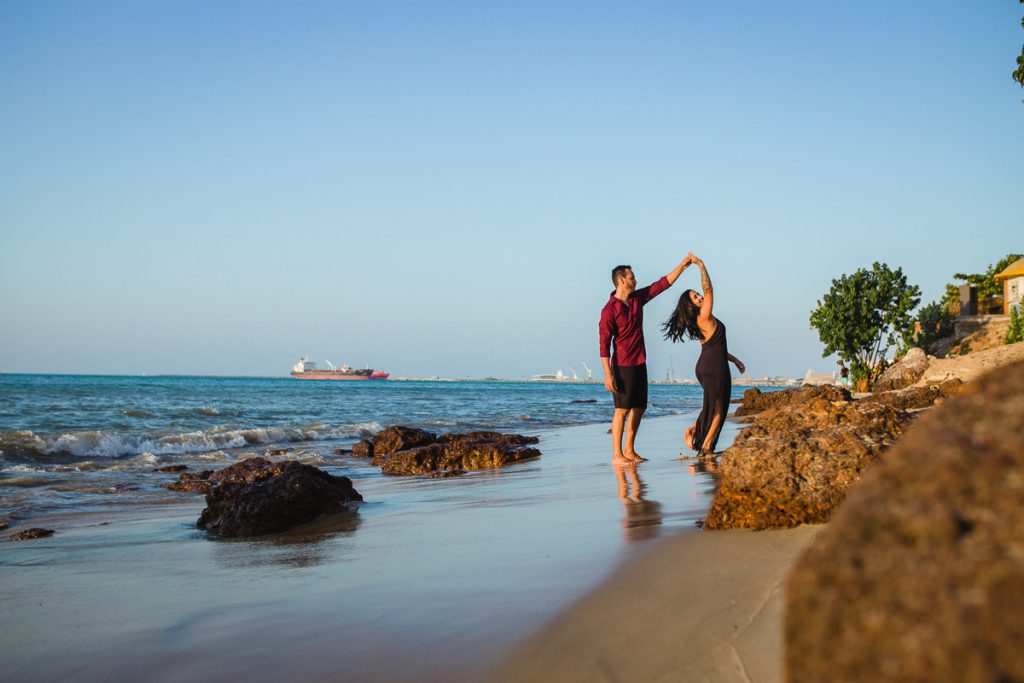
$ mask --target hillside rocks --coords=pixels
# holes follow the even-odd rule
[[[538,443],[538,438],[514,434],[504,434],[496,432],[479,431],[461,434],[445,434],[437,437],[427,432],[434,440],[423,445],[391,452],[382,450],[376,442],[373,446],[372,464],[381,467],[385,474],[429,474],[433,476],[451,475],[471,470],[494,468],[540,456],[540,451],[527,445]]]
[[[707,529],[746,528],[780,528],[825,521],[863,471],[878,458],[883,449],[900,435],[905,414],[887,405],[848,400],[848,391],[838,388],[816,387],[793,391],[780,406],[762,412],[736,438],[732,446],[722,454],[718,470],[721,479],[704,523]],[[842,395],[847,400],[831,401],[828,397]]]
[[[820,385],[788,389],[780,391],[764,392],[757,388],[750,388],[744,392],[742,402],[735,412],[736,417],[752,415],[772,408],[776,408],[793,403],[801,403],[809,401],[815,398],[822,398],[832,401],[851,401],[851,394],[847,389],[831,385]]]
[[[895,447],[863,479],[794,568],[788,586],[785,634],[788,681],[955,682],[1024,681],[1024,522],[1024,361],[992,372],[962,388],[961,392],[918,420]]]
[[[349,478],[334,476],[311,466],[292,461],[274,463],[261,458],[250,458],[212,474],[209,478],[211,489],[206,498],[207,505],[197,523],[197,527],[222,536],[251,536],[279,532],[311,521],[322,515],[350,511],[349,503],[362,500],[362,496],[355,490]]]
[[[895,363],[889,367],[878,377],[873,388],[874,392],[892,391],[908,387],[918,381],[926,372],[931,361],[923,350],[915,347],[910,349],[899,362]]]
[[[955,378],[933,385],[912,387],[895,391],[876,393],[859,400],[864,404],[881,404],[890,406],[899,410],[915,410],[930,407],[941,399],[958,392],[963,384],[961,380]]]

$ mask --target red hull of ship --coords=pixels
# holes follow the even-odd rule
[[[330,373],[314,372],[294,373],[290,373],[293,378],[307,380],[333,380],[356,381],[363,381],[387,379],[390,375],[387,373],[375,373],[371,375],[336,374]]]

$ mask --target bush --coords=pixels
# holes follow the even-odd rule
[[[1010,344],[1024,341],[1024,314],[1020,312],[1021,305],[1019,304],[1011,308],[1010,315],[1010,323],[1006,337],[1006,343]]]
[[[941,302],[934,302],[921,308],[909,325],[901,330],[902,341],[898,355],[903,355],[912,347],[916,346],[922,348],[926,353],[933,354],[937,342],[954,334],[954,322],[946,306]]]

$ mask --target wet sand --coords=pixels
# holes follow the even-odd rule
[[[695,525],[709,504],[712,481],[679,459],[683,417],[645,420],[637,446],[651,460],[634,470],[611,468],[607,425],[564,428],[542,434],[540,460],[450,479],[360,477],[365,460],[335,471],[351,475],[366,500],[355,517],[326,522],[334,526],[250,540],[212,540],[193,527],[204,499],[182,494],[180,502],[29,520],[31,525],[57,529],[54,537],[24,542],[0,541],[0,630],[4,635],[0,668],[12,681],[180,680],[209,681],[237,677],[251,681],[352,679],[363,681],[479,680],[516,643],[537,630],[661,537],[699,535]],[[730,424],[723,440],[730,441],[737,428]]]
[[[790,567],[823,526],[806,526],[784,531],[720,531],[681,535],[665,540],[615,573],[611,578],[513,650],[500,667],[486,678],[506,682],[529,681],[685,681],[769,683],[782,680],[783,645],[782,640],[784,586]]]

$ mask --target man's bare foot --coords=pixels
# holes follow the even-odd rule
[[[694,450],[693,442],[695,430],[696,425],[694,424],[687,428],[684,433],[684,437],[687,448],[691,450]]]
[[[644,462],[648,460],[648,459],[641,456],[634,452],[632,453],[625,453],[624,457],[632,462]]]

